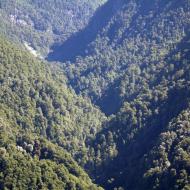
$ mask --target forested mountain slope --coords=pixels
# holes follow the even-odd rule
[[[104,0],[96,0],[92,1],[86,0],[72,0],[68,1],[64,0],[40,0],[42,1],[34,0],[0,0],[0,33],[5,35],[12,39],[12,40],[21,42],[21,44],[26,43],[38,52],[38,56],[44,56],[47,54],[52,43],[62,42],[68,38],[71,34],[80,30],[87,24],[89,19],[93,14],[98,7],[106,1]]]
[[[98,11],[84,30],[74,36],[61,46],[56,48],[55,54],[50,54],[51,60],[69,61],[65,63],[61,63],[63,69],[68,77],[69,84],[74,88],[77,93],[89,97],[95,104],[100,106],[101,110],[111,117],[105,128],[96,135],[96,138],[92,144],[93,150],[90,152],[92,159],[84,166],[94,178],[107,189],[121,188],[133,190],[144,189],[188,189],[190,184],[189,155],[189,120],[190,76],[190,66],[189,62],[190,58],[190,3],[188,0],[174,1],[157,0],[151,1],[130,0],[126,1],[119,0],[115,1],[110,0]],[[96,34],[92,32],[94,26],[101,26],[96,28]],[[110,12],[106,12],[109,8]],[[71,49],[74,49],[71,54]]]
[[[69,49],[74,49],[73,51],[67,51],[67,55],[70,52],[74,59],[80,54],[77,53],[73,55],[75,48],[82,47],[81,43],[85,43],[84,47],[87,47],[86,52],[84,48],[82,55],[87,55],[87,58],[77,58],[77,60],[74,64],[66,63],[64,67],[68,76],[70,83],[77,92],[91,97],[94,103],[100,106],[105,113],[109,114],[116,113],[124,101],[124,100],[132,97],[136,94],[143,84],[139,82],[138,77],[146,78],[146,75],[149,69],[156,75],[156,67],[164,61],[164,60],[172,50],[189,32],[189,1],[185,0],[179,1],[167,1],[162,0],[156,1],[140,1],[134,0],[124,1],[120,0],[114,1],[111,0],[102,7],[101,12],[103,18],[96,20],[97,16],[93,19],[93,18],[82,34],[82,31],[70,40],[73,43],[67,43],[63,44],[63,50]],[[106,11],[108,8],[114,12],[111,17],[109,14],[109,20],[104,23],[104,27],[99,29],[94,40],[90,44],[86,44],[86,38],[91,37],[93,28],[93,23],[98,23],[107,19]],[[61,50],[61,46],[58,51],[60,55]],[[115,11],[115,3],[118,5]],[[80,43],[78,45],[78,39],[80,39]],[[61,52],[65,56],[65,51]],[[69,54],[65,57],[68,58]],[[111,102],[110,100],[115,100]]]
[[[86,27],[84,21],[83,29],[70,37],[64,38],[61,33],[58,40],[67,40],[62,45],[55,43],[48,59],[61,62],[44,63],[36,59],[28,53],[20,50],[1,38],[0,45],[0,116],[2,125],[1,148],[1,185],[5,185],[2,179],[9,173],[7,181],[8,189],[12,179],[17,180],[13,175],[12,165],[17,165],[25,170],[25,165],[18,160],[27,160],[28,168],[36,167],[34,181],[26,181],[17,184],[24,188],[31,184],[48,189],[64,188],[69,189],[97,189],[98,187],[92,184],[89,178],[75,161],[84,168],[94,182],[108,190],[190,190],[190,71],[190,0],[184,0],[143,0],[109,0],[96,11]],[[40,5],[38,0],[29,2],[41,9],[47,14],[45,10],[51,1],[47,1]],[[60,21],[52,17],[50,23]],[[48,164],[48,174],[43,172]],[[42,18],[46,19],[42,23],[46,23],[47,16]],[[19,1],[23,6],[25,1]],[[62,6],[54,2],[55,6]],[[19,169],[17,173],[23,173]],[[61,9],[66,7],[65,3]]]
[[[190,80],[189,63],[189,47],[190,38],[186,38],[179,45],[176,52],[172,52],[172,57],[165,62],[165,66],[161,69],[153,86],[144,86],[134,99],[126,101],[123,105],[120,110],[107,126],[108,127],[98,134],[94,144],[96,148],[94,148],[99,156],[98,161],[99,172],[96,167],[95,176],[100,183],[104,183],[106,189],[111,189],[115,187],[124,187],[124,189],[149,189],[179,189],[188,188],[190,183],[189,158],[190,153],[188,148],[189,130],[190,132],[189,117]],[[176,66],[171,70],[171,63]],[[187,142],[183,148],[183,141]],[[176,153],[178,148],[181,152]],[[181,55],[179,60],[178,54]]]
[[[37,60],[28,53],[20,49],[0,37],[0,121],[1,137],[0,145],[1,149],[0,160],[0,189],[28,189],[29,186],[32,189],[90,189],[90,187],[97,189],[92,183],[87,175],[73,160],[66,152],[65,150],[69,151],[73,157],[81,162],[81,155],[87,148],[86,141],[94,137],[96,133],[100,130],[102,123],[105,119],[104,115],[96,108],[91,105],[90,101],[84,99],[78,96],[70,89],[66,85],[66,80],[60,70],[56,69],[55,65],[53,73],[49,65]]]
[[[103,5],[98,9],[90,20],[90,21],[85,29],[78,32],[78,33],[74,34],[63,43],[63,45],[59,45],[55,44],[52,48],[52,53],[51,51],[47,58],[50,61],[75,61],[76,57],[79,56],[84,56],[88,54],[88,45],[93,42],[96,38],[99,32],[107,25],[114,14],[118,11],[120,6],[122,5],[119,1],[109,0],[108,2]]]
[[[11,121],[9,123],[10,117],[8,119],[1,106],[0,117],[0,183],[0,189],[23,189],[21,190],[30,189],[82,189],[86,190],[89,189],[102,189],[91,183],[90,179],[86,173],[80,168],[70,155],[66,153],[63,149],[55,145],[40,137],[26,134],[23,138],[21,134],[18,141],[18,134],[16,133],[15,124]]]

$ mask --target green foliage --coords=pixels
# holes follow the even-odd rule
[[[38,137],[35,137],[35,144],[33,141],[31,135],[28,138],[34,147],[33,153],[27,151],[23,145],[23,147],[16,145],[15,139],[7,139],[13,135],[12,131],[9,131],[13,128],[10,126],[0,117],[1,142],[0,143],[0,189],[53,189],[74,189],[85,189],[83,190],[92,189],[102,189],[92,184],[92,183],[88,176],[65,151],[61,148],[51,143],[46,140],[42,139],[37,140]],[[36,145],[38,141],[40,147],[39,152],[39,156],[36,152],[37,147]]]
[[[36,133],[45,137],[57,143],[73,153],[73,155],[77,153],[76,150],[84,146],[86,139],[94,137],[96,132],[100,129],[102,121],[105,120],[104,115],[96,108],[91,105],[90,101],[86,100],[79,96],[76,96],[73,91],[66,87],[66,80],[59,70],[54,65],[54,71],[51,72],[49,65],[36,60],[27,53],[16,49],[16,48],[5,41],[1,39],[0,44],[0,58],[1,56],[0,65],[0,79],[1,83],[0,100],[1,106],[6,105],[8,110],[12,110],[12,114],[9,115],[11,121],[14,122],[15,127],[19,126],[23,133]]]
[[[44,1],[28,0],[23,1],[15,0],[6,1],[0,0],[0,33],[16,41],[22,42],[26,41],[29,45],[39,52],[42,56],[46,56],[52,44],[65,41],[67,38],[84,27],[94,12],[104,1],[97,0],[93,1],[85,0],[70,1],[64,0],[42,0]]]
[[[128,1],[118,1],[117,9],[107,23],[98,32],[94,40],[89,44],[85,44],[87,52],[85,57],[78,57],[75,55],[76,60],[73,64],[69,62],[63,63],[61,66],[67,75],[69,84],[74,88],[77,93],[91,98],[94,104],[100,106],[101,110],[109,116],[109,120],[106,125],[97,135],[92,143],[92,147],[88,153],[89,157],[85,167],[97,182],[103,185],[107,189],[121,188],[128,189],[174,189],[188,188],[189,182],[189,170],[188,166],[189,158],[189,152],[184,153],[180,159],[183,164],[185,159],[187,164],[181,165],[176,164],[171,160],[175,158],[174,148],[176,145],[178,137],[175,133],[178,133],[177,129],[173,129],[168,133],[168,127],[185,109],[188,114],[190,92],[189,73],[190,68],[189,64],[190,54],[189,44],[190,40],[189,15],[190,6],[189,1],[184,0],[179,2],[167,2],[163,0],[153,1],[141,1],[132,0]],[[176,142],[172,145],[171,151],[167,149],[165,153],[159,151],[158,139],[164,133],[168,134],[167,139],[172,139]],[[89,25],[84,31],[83,35],[88,37],[88,32],[94,29]],[[189,133],[189,126],[184,130],[186,135],[182,135],[182,139],[186,139]],[[107,6],[114,8],[116,2],[110,0],[107,4]],[[102,10],[102,14],[107,9],[106,3]],[[173,178],[172,175],[178,175],[178,178]],[[146,166],[151,163],[156,166]],[[156,154],[155,159],[151,155]],[[77,44],[72,44],[73,47]]]
[[[6,174],[8,177],[7,181],[1,183],[9,188],[10,184],[14,184],[21,188],[26,188],[30,182],[35,189],[37,185],[45,189],[63,189],[97,189],[92,184],[87,176],[65,151],[69,152],[74,159],[86,170],[93,180],[107,189],[124,189],[135,190],[140,189],[173,190],[190,189],[190,138],[190,120],[190,61],[190,30],[189,15],[190,5],[188,0],[174,1],[157,0],[153,1],[121,0],[110,0],[102,9],[98,18],[102,17],[100,24],[106,20],[103,27],[97,33],[92,41],[86,40],[91,44],[82,44],[89,49],[83,49],[85,57],[78,57],[74,55],[77,61],[73,63],[51,64],[41,62],[2,39],[0,40],[0,117],[4,126],[1,130],[0,143],[1,169],[0,178]],[[57,30],[57,22],[61,22],[61,28],[66,21],[62,18],[63,23],[52,13],[52,19],[44,18],[43,23],[37,23],[34,31],[44,31],[49,24]],[[44,10],[52,3],[48,1],[38,5],[39,0],[23,4],[24,0],[18,2],[30,9],[34,5],[41,10],[39,13],[49,14]],[[31,168],[34,181],[28,178],[23,180],[18,177],[26,173],[25,166]],[[93,24],[99,22],[92,19],[92,24],[79,34],[88,38],[88,32],[94,31]],[[50,12],[56,12],[57,6],[62,7],[59,1],[55,1]],[[101,110],[107,114],[107,119],[97,107],[92,104],[90,100],[96,105],[100,106]],[[64,41],[62,34],[58,34],[63,28],[53,33],[58,36]],[[111,11],[104,17],[104,9]],[[12,172],[15,164],[17,176]],[[75,11],[74,1],[70,1],[72,6]],[[32,170],[31,164],[35,165],[35,171]],[[80,29],[85,26],[80,24]],[[34,42],[33,35],[30,39]],[[23,174],[19,168],[23,169]],[[71,44],[75,46],[80,44]]]
[[[155,76],[159,75],[160,71],[167,63],[166,59],[171,56],[172,52],[180,42],[182,40],[189,34],[189,5],[188,1],[184,0],[177,3],[173,2],[167,2],[164,0],[154,1],[151,3],[147,1],[144,3],[134,0],[128,1],[118,1],[117,11],[114,12],[108,23],[107,23],[100,30],[91,44],[86,45],[88,52],[86,57],[77,57],[76,62],[72,64],[68,63],[63,64],[63,68],[69,79],[69,83],[75,89],[77,93],[89,96],[95,104],[100,106],[103,111],[109,115],[114,114],[119,110],[124,101],[127,101],[133,98],[142,92],[141,89],[151,85],[155,85],[156,80]],[[93,31],[93,26],[89,25],[83,32],[87,39],[90,34],[88,31]],[[111,10],[115,8],[115,1],[110,0],[107,4]],[[179,70],[175,75],[177,77],[184,74]],[[106,5],[102,9],[102,14],[107,10]],[[176,63],[179,58],[180,54],[176,53]],[[72,44],[73,48],[77,45],[76,44]],[[115,101],[110,102],[110,98]]]
[[[103,122],[106,118],[97,108],[93,107],[89,100],[85,100],[81,97],[76,95],[73,91],[66,86],[66,79],[60,70],[55,65],[51,72],[51,66],[35,59],[28,53],[19,49],[2,38],[0,40],[0,127],[1,132],[0,135],[1,173],[0,184],[2,189],[28,189],[29,186],[32,189],[91,189],[97,189],[97,187],[93,186],[88,176],[84,172],[63,149],[69,151],[76,160],[80,162],[80,154],[81,150],[87,150],[86,140],[92,139],[99,130]]]

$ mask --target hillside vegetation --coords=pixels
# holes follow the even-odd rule
[[[99,105],[105,113],[109,114],[116,113],[119,109],[124,101],[133,98],[139,91],[142,86],[153,85],[154,77],[158,75],[160,69],[169,63],[164,59],[170,58],[173,51],[178,44],[189,35],[189,2],[185,0],[179,2],[175,1],[166,2],[163,0],[149,2],[148,0],[144,2],[133,0],[127,1],[117,0],[117,10],[115,7],[115,1],[109,0],[97,13],[108,18],[103,14],[108,9],[113,11],[112,16],[109,16],[109,20],[104,25],[96,34],[95,39],[89,44],[84,44],[88,51],[83,50],[87,58],[79,57],[81,53],[72,55],[74,59],[78,58],[74,64],[68,63],[64,64],[64,68],[71,84],[77,93],[83,94],[89,96],[95,104]],[[80,47],[83,42],[86,43],[85,37],[91,36],[93,28],[93,24],[89,24],[84,31],[76,35],[75,40],[71,37],[71,45],[69,42],[62,44],[69,44],[64,49],[76,48]],[[97,20],[96,16],[90,23],[102,22],[102,18]],[[58,60],[62,60],[62,57],[58,57]],[[55,53],[55,59],[57,59],[56,54],[57,50]],[[59,52],[62,50],[60,46]],[[80,38],[80,43],[77,45]],[[164,60],[167,63],[163,64]],[[72,53],[76,51],[69,51]],[[65,51],[62,52],[63,56]]]
[[[93,138],[95,134],[99,129],[102,123],[105,119],[104,115],[96,108],[91,105],[89,101],[77,96],[73,91],[66,87],[64,75],[54,67],[54,72],[56,69],[56,75],[51,70],[49,65],[39,61],[34,58],[28,53],[20,50],[14,45],[1,38],[0,41],[0,126],[1,133],[0,150],[0,185],[1,189],[28,189],[29,186],[32,189],[89,189],[92,185],[92,189],[98,189],[93,185],[88,176],[73,160],[65,150],[69,151],[76,159],[80,159],[80,155],[85,149],[85,140]]]
[[[0,3],[0,33],[7,36],[13,40],[22,44],[26,42],[40,54],[40,56],[45,57],[48,52],[50,47],[53,43],[57,43],[65,41],[69,37],[75,32],[79,31],[81,29],[86,25],[96,9],[102,4],[105,3],[105,0],[96,0],[92,1],[88,0],[45,0],[37,1],[39,0],[1,0]]]
[[[17,2],[31,10],[34,5],[42,16],[42,23],[37,23],[34,32],[38,31],[45,37],[42,27],[51,26],[56,40],[46,44],[43,41],[45,48],[53,44],[51,51],[46,58],[52,63],[40,61],[27,52],[1,38],[0,43],[0,119],[2,133],[1,138],[1,160],[0,180],[3,188],[11,189],[10,184],[15,184],[15,188],[27,189],[31,183],[33,188],[50,189],[99,189],[90,180],[108,190],[190,190],[190,60],[190,0],[177,1],[155,0],[109,0],[96,10],[100,2],[82,1],[78,4],[74,1],[52,1],[46,1],[41,4],[37,1],[21,1]],[[71,28],[63,17],[58,18],[57,6],[62,10],[71,10],[77,15],[82,15]],[[11,33],[18,37],[20,42],[20,33],[12,33],[7,24],[3,26],[8,32],[6,36],[10,39]],[[32,179],[27,177],[21,180],[26,168],[34,175]],[[94,7],[94,13],[89,13],[92,17],[86,16],[86,5]],[[66,37],[64,36],[68,29],[71,33]],[[47,15],[52,12],[51,20]],[[32,44],[36,39],[31,36]],[[50,10],[46,10],[46,9],[54,3]],[[15,170],[19,175],[14,175]],[[38,32],[35,36],[40,37]],[[24,13],[23,9],[19,10]]]
[[[92,158],[95,154],[94,162],[90,161],[85,167],[97,182],[101,184],[107,189],[121,188],[126,189],[189,189],[189,154],[188,143],[189,127],[188,115],[189,111],[190,83],[189,47],[190,39],[190,17],[189,13],[190,9],[190,2],[186,0],[180,1],[167,1],[163,0],[145,1],[130,0],[126,1],[121,0],[115,1],[111,0],[99,9],[87,27],[56,49],[55,54],[50,54],[51,60],[55,60],[62,61],[61,66],[68,78],[68,83],[74,88],[77,93],[90,98],[96,105],[100,106],[101,110],[109,116],[110,120],[104,129],[97,134],[96,138],[93,142],[93,147]],[[92,31],[95,26],[99,26],[95,35]],[[68,50],[64,53],[66,49],[74,49],[70,55]],[[180,153],[177,153],[177,149],[180,149]],[[178,121],[183,123],[179,125]],[[185,142],[185,148],[182,142]]]

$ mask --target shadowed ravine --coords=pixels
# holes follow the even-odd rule
[[[58,61],[62,62],[67,61],[75,61],[76,57],[79,56],[83,56],[87,55],[86,51],[85,51],[90,43],[97,37],[97,35],[102,29],[110,20],[110,19],[116,11],[119,11],[124,1],[122,0],[109,0],[107,3],[98,9],[90,21],[86,28],[85,28],[79,32],[70,37],[64,44],[60,45],[58,44],[54,44],[51,48],[51,53],[47,56],[47,60],[50,61]]]

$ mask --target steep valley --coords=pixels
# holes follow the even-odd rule
[[[30,0],[18,1],[14,10],[14,1],[1,0],[0,5],[1,34],[0,42],[0,189],[40,189],[93,190],[97,189],[118,190],[190,190],[190,0],[185,0],[122,0],[94,1],[76,0],[68,1],[50,0],[46,1]],[[30,21],[37,23],[29,28],[23,25],[23,31],[18,27],[18,23],[12,24],[1,15],[11,15],[16,10],[18,19]],[[41,53],[43,57],[36,57],[23,46],[23,42],[29,42],[33,50]],[[68,20],[72,11],[72,20]]]

